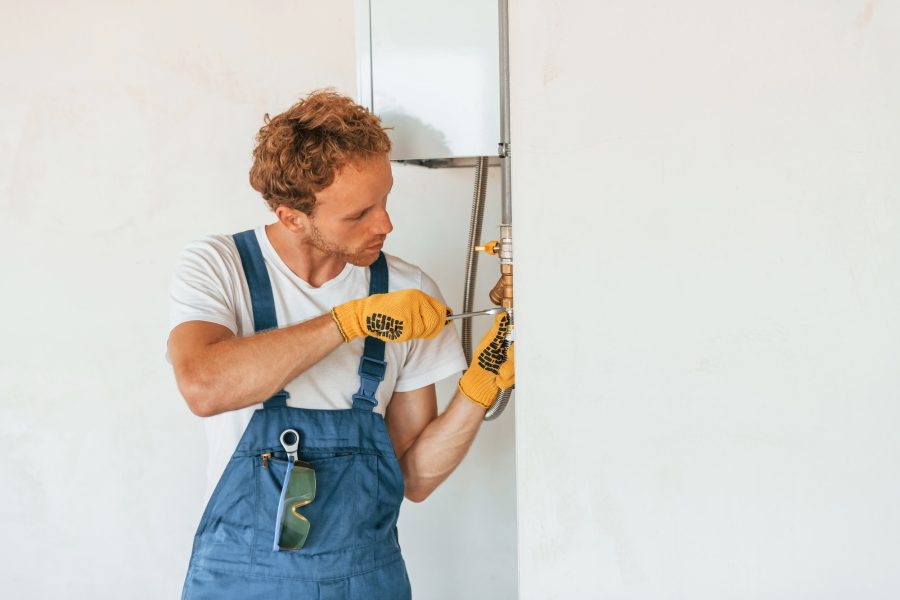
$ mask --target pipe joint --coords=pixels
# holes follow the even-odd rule
[[[507,224],[500,224],[500,230],[499,251],[496,253],[500,256],[501,265],[505,264],[512,265],[513,261],[512,232],[512,226]]]

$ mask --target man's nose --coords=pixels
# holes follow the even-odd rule
[[[375,232],[379,235],[386,235],[392,232],[393,226],[389,214],[386,210],[382,210],[380,217],[376,223]]]

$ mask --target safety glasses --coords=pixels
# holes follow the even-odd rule
[[[299,460],[297,452],[299,445],[299,434],[294,429],[287,429],[281,435],[281,443],[288,455],[288,466],[279,503],[278,522],[276,527],[277,537],[277,550],[297,550],[303,547],[309,534],[310,526],[309,520],[297,511],[315,500],[316,486],[315,470],[309,463]]]

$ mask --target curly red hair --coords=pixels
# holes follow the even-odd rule
[[[261,194],[273,211],[281,204],[311,215],[315,206],[315,194],[333,183],[334,179],[345,166],[375,155],[389,153],[391,144],[379,118],[349,98],[329,89],[314,91],[286,111],[271,118],[266,114],[264,118],[265,125],[258,132],[249,177],[251,186]]]

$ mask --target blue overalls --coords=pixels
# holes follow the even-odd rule
[[[368,337],[359,369],[361,388],[353,397],[353,408],[342,410],[318,410],[287,407],[288,393],[282,389],[255,411],[205,510],[197,530],[182,600],[227,599],[403,600],[411,598],[410,585],[399,546],[396,525],[405,484],[382,416],[372,410],[377,403],[375,392],[385,373],[384,342]],[[302,550],[274,552],[276,513],[288,462],[279,440],[282,431],[291,428],[300,432],[299,458],[312,464],[316,473],[316,499],[300,511],[310,522],[309,536]],[[255,332],[277,327],[274,300],[264,261],[253,230],[234,235],[250,290]],[[370,268],[370,294],[388,292],[388,269],[383,253]]]

